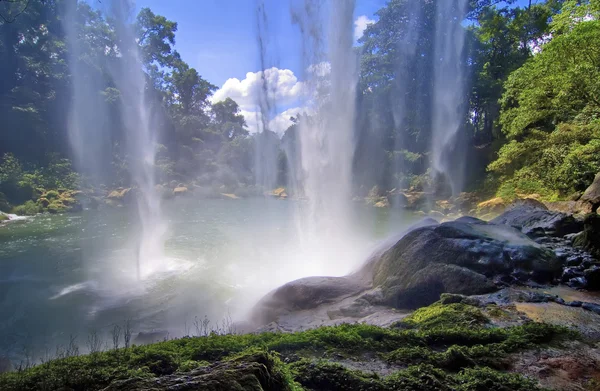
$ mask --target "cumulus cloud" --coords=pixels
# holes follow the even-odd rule
[[[375,23],[375,20],[370,19],[365,15],[360,15],[354,22],[354,36],[356,40],[360,39],[362,36],[365,30],[369,24]]]
[[[226,81],[221,88],[216,91],[212,98],[213,102],[221,101],[229,97],[238,103],[242,109],[247,110],[255,107],[264,91],[263,71],[256,72],[248,72],[243,80],[235,78],[231,78]],[[291,70],[287,69],[279,69],[274,67],[264,70],[264,78],[266,81],[268,98],[272,101],[279,105],[285,106],[293,103],[300,99],[304,93],[304,84],[300,82]]]
[[[278,108],[288,108],[268,119],[268,128],[281,136],[292,123],[290,118],[299,114],[311,111],[306,108],[307,99],[310,92],[306,83],[298,80],[293,71],[286,69],[279,69],[274,67],[264,70],[264,76],[267,82],[268,98]],[[263,72],[257,72],[247,72],[245,79],[229,78],[213,95],[210,99],[213,103],[229,98],[233,99],[240,107],[241,113],[245,118],[248,129],[251,133],[263,131],[263,123],[262,114],[258,103],[264,95]],[[318,77],[322,77],[328,74],[330,69],[330,64],[324,62],[310,67],[308,71]]]

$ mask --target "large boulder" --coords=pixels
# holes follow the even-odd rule
[[[514,228],[504,225],[492,224],[469,217],[435,226],[430,226],[417,229],[407,234],[388,250],[371,260],[367,266],[372,270],[373,286],[381,289],[383,303],[400,308],[415,308],[436,301],[440,293],[457,293],[469,295],[486,293],[496,289],[495,281],[533,280],[542,283],[552,281],[561,274],[561,264],[552,251],[543,248],[528,237]]]
[[[584,220],[584,228],[583,232],[574,238],[574,244],[579,247],[583,248],[593,255],[596,259],[600,260],[600,216],[595,213],[586,216]]]
[[[366,284],[358,278],[353,277],[308,277],[293,281],[278,288],[266,295],[256,306],[251,317],[253,322],[257,324],[266,324],[275,320],[283,314],[299,310],[303,310],[315,308],[323,304],[332,302],[348,296],[356,294],[368,289],[369,285]]]
[[[580,232],[582,228],[582,222],[576,219],[572,216],[564,213],[551,211],[542,203],[533,199],[523,199],[515,202],[508,207],[502,214],[491,221],[492,223],[509,225],[518,229],[529,236],[534,237],[542,235],[548,235],[561,237],[568,234]]]
[[[595,177],[593,183],[589,186],[579,200],[590,205],[594,213],[600,205],[600,172]]]

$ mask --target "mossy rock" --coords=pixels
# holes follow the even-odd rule
[[[172,374],[174,363],[168,363],[166,369],[172,373],[155,378],[134,378],[116,381],[103,390],[107,391],[126,390],[130,391],[188,389],[213,391],[230,390],[267,391],[292,391],[292,386],[284,375],[283,364],[273,353],[261,352],[245,355],[241,355],[230,360],[221,361],[209,366],[202,366],[186,373],[184,377],[177,374]],[[165,369],[160,366],[159,371]]]
[[[0,213],[0,222],[4,221],[8,221],[9,219],[9,217],[3,213],[1,211]]]

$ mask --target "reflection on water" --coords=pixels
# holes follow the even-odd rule
[[[290,280],[316,274],[342,275],[359,266],[377,242],[391,233],[400,231],[404,225],[402,218],[387,211],[357,206],[352,220],[356,228],[353,238],[310,242],[301,237],[293,220],[293,208],[302,206],[294,202],[262,199],[240,200],[198,200],[187,198],[167,203],[165,211],[170,229],[163,259],[156,263],[161,266],[140,281],[136,277],[135,249],[130,247],[129,235],[134,235],[131,215],[123,209],[109,209],[77,215],[41,216],[0,226],[0,354],[17,360],[27,351],[45,349],[67,344],[71,335],[77,336],[83,352],[88,333],[93,330],[105,335],[112,326],[130,320],[135,332],[165,330],[172,336],[182,336],[195,317],[219,320],[229,313],[236,319],[241,319],[256,301],[268,291]]]

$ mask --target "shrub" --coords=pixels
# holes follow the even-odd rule
[[[31,216],[37,214],[41,212],[41,209],[39,205],[35,202],[31,200],[29,200],[23,204],[15,207],[12,209],[12,213],[19,215]]]

